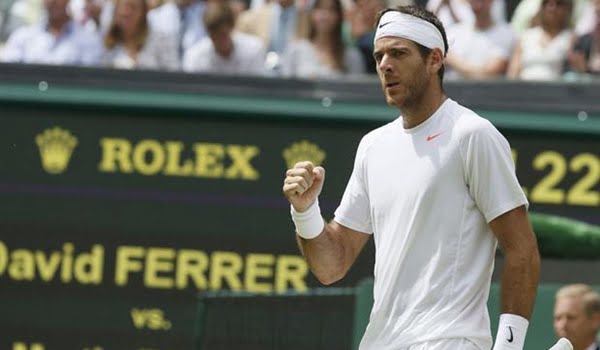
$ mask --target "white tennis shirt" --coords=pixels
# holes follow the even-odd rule
[[[399,349],[421,342],[446,338],[467,338],[484,349],[490,349],[492,344],[487,303],[497,241],[488,225],[491,220],[512,209],[528,203],[517,179],[508,142],[490,122],[448,98],[428,120],[411,129],[403,129],[402,117],[367,134],[361,141],[357,152],[353,171],[334,220],[342,225],[361,232],[374,234],[376,253],[374,273],[374,302],[369,323],[360,346],[360,350],[378,350]]]

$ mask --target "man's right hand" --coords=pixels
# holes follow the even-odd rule
[[[325,177],[325,169],[319,166],[315,167],[310,161],[303,161],[295,164],[293,168],[287,170],[283,188],[283,193],[297,212],[303,212],[307,209],[314,203],[321,192]]]

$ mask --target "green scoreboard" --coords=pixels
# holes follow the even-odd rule
[[[329,105],[308,101],[150,93],[115,90],[80,91],[67,88],[50,89],[43,94],[27,87],[3,86],[2,92],[0,175],[0,349],[22,350],[63,349],[91,350],[126,349],[191,349],[193,342],[198,292],[226,290],[257,292],[305,291],[318,285],[296,248],[288,204],[280,192],[286,168],[306,158],[324,166],[329,173],[320,202],[325,216],[331,219],[351,172],[355,150],[363,134],[395,117],[395,112],[383,106],[344,103]],[[554,113],[479,112],[494,122],[511,142],[517,172],[534,210],[600,224],[600,123],[592,115],[586,122]],[[372,274],[373,248],[370,244],[348,276],[337,286],[352,286]]]

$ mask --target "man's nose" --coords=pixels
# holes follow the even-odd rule
[[[392,66],[390,61],[387,55],[384,55],[379,63],[379,68],[381,72],[388,72],[388,73],[392,71]]]

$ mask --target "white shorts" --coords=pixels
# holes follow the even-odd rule
[[[481,350],[476,344],[466,339],[462,338],[453,338],[451,339],[443,339],[415,344],[405,349],[406,350]]]

